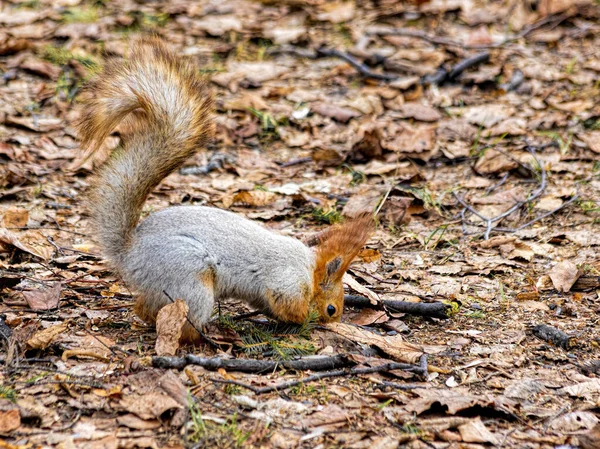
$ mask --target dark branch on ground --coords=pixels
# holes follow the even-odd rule
[[[328,370],[351,366],[356,364],[345,356],[341,355],[331,356],[311,356],[290,360],[278,360],[228,359],[219,357],[207,358],[189,354],[184,357],[167,357],[156,356],[152,358],[152,363],[155,368],[165,368],[182,369],[186,366],[191,365],[198,365],[208,370],[215,371],[222,368],[228,371],[236,371],[250,373],[260,373],[269,372],[281,369],[296,371],[305,371],[307,370],[318,371]]]
[[[404,363],[394,362],[390,362],[380,365],[372,367],[355,367],[344,370],[343,369],[325,372],[306,377],[301,379],[285,382],[271,386],[259,388],[241,382],[217,379],[211,379],[215,382],[236,385],[246,388],[258,395],[269,393],[275,391],[282,391],[303,384],[327,378],[353,376],[376,373],[387,372],[395,370],[401,370],[417,374],[423,377],[427,376],[428,370],[426,354],[421,357],[419,365],[412,365]]]
[[[372,304],[368,298],[357,295],[344,295],[344,305],[349,307],[381,309],[387,309],[393,312],[443,319],[449,319],[448,311],[452,310],[450,306],[441,302],[423,303],[417,303],[405,301],[387,300],[382,300],[380,304]]]

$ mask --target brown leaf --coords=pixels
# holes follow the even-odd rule
[[[237,203],[241,203],[248,206],[257,207],[265,206],[271,204],[276,200],[277,196],[275,193],[266,191],[256,190],[250,191],[242,191],[237,193],[233,198],[233,204]]]
[[[35,117],[27,116],[23,117],[7,116],[4,122],[9,125],[23,127],[36,132],[46,132],[58,130],[63,128],[65,124],[62,119],[51,117]]]
[[[434,108],[430,106],[419,103],[413,102],[408,102],[401,106],[399,110],[404,118],[413,118],[416,120],[428,122],[433,122],[438,120],[442,117],[440,113]]]
[[[459,431],[463,441],[470,443],[490,443],[494,445],[498,445],[499,441],[497,437],[487,429],[479,417],[457,427]]]
[[[128,428],[138,430],[153,430],[158,428],[162,425],[160,421],[156,420],[145,420],[140,418],[133,414],[127,414],[122,416],[117,417],[117,423]]]
[[[392,138],[387,139],[382,142],[382,146],[386,149],[393,152],[408,153],[422,153],[433,149],[435,138],[435,129],[430,125],[414,126],[405,125],[403,131]]]
[[[120,406],[127,411],[136,415],[145,420],[150,420],[160,418],[162,414],[169,410],[176,409],[181,409],[182,407],[177,401],[166,394],[157,392],[152,392],[142,395],[134,394],[124,397],[119,403]]]
[[[49,62],[38,59],[33,57],[30,57],[21,62],[20,67],[21,69],[26,70],[38,75],[51,79],[57,79],[61,73],[61,69]]]
[[[496,151],[488,150],[483,156],[479,158],[474,168],[477,173],[482,174],[491,174],[508,171],[518,167],[518,163],[512,159],[509,158],[503,154]]]
[[[42,330],[35,333],[27,342],[28,346],[33,349],[44,349],[48,347],[54,340],[58,336],[63,333],[68,329],[68,323],[61,323]]]
[[[21,416],[18,407],[9,400],[4,398],[0,398],[0,434],[6,434],[10,432],[19,428],[21,424]]]
[[[348,272],[343,275],[343,283],[355,291],[365,296],[370,300],[371,304],[376,304],[381,303],[379,296],[374,292],[368,288],[364,286],[355,280]]]
[[[22,293],[31,309],[35,311],[56,309],[58,307],[60,296],[62,289],[62,285],[59,281],[50,285],[44,285],[39,288],[30,290],[24,290]]]
[[[594,152],[600,154],[600,131],[590,131],[582,133],[578,134],[578,136],[582,141],[586,143],[589,148]]]
[[[576,411],[567,413],[551,420],[549,423],[556,432],[575,432],[584,429],[591,429],[599,423],[599,419],[594,413],[587,411]]]
[[[176,299],[174,303],[164,306],[158,313],[156,321],[157,340],[156,341],[155,349],[158,356],[169,355],[174,355],[179,347],[179,341],[181,337],[184,324],[186,323],[189,310],[188,305],[182,299]]]
[[[586,433],[577,435],[577,437],[583,449],[600,449],[600,422],[591,429]]]
[[[27,209],[19,208],[10,208],[4,211],[3,222],[5,227],[9,228],[16,227],[14,228],[26,227],[29,219],[29,212]]]
[[[353,118],[361,116],[362,114],[354,109],[338,106],[334,104],[328,103],[316,103],[311,105],[311,109],[315,112],[323,116],[332,118],[337,121],[344,123],[346,123]]]
[[[551,270],[549,275],[555,288],[560,292],[568,292],[582,273],[573,262],[567,260],[557,263]]]
[[[372,345],[376,346],[395,360],[407,363],[416,363],[424,353],[423,348],[419,346],[405,342],[401,335],[387,336],[381,336],[354,326],[343,323],[330,323],[326,326],[332,331],[355,342]]]
[[[365,308],[360,311],[350,322],[357,325],[371,325],[374,323],[382,323],[390,320],[385,311]]]
[[[320,12],[316,14],[316,20],[337,23],[345,22],[351,20],[355,14],[355,6],[354,1],[335,1],[331,2],[325,2],[320,8]]]
[[[42,247],[38,248],[34,248],[30,245],[25,244],[20,241],[18,237],[15,233],[11,232],[4,228],[0,228],[0,244],[4,243],[5,244],[11,245],[44,260],[49,260],[51,253],[47,248]],[[0,245],[0,251],[2,249]]]
[[[462,117],[470,123],[486,128],[490,128],[496,124],[513,116],[516,111],[514,107],[509,106],[502,104],[484,104],[486,105],[473,106],[465,108],[463,112]]]

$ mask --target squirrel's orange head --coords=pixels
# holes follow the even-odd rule
[[[343,312],[344,298],[344,290],[342,280],[343,275],[366,242],[373,231],[374,222],[371,214],[363,214],[340,225],[335,226],[327,231],[316,249],[316,259],[315,270],[313,274],[313,293],[312,304],[318,313],[322,322],[340,321]]]

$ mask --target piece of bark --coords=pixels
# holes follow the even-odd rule
[[[564,349],[567,350],[573,345],[572,338],[567,335],[567,334],[556,328],[545,324],[541,324],[532,328],[533,335],[542,340]]]

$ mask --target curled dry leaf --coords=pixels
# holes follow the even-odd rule
[[[27,342],[27,346],[32,349],[44,349],[50,345],[54,340],[57,336],[65,332],[69,325],[65,322],[60,324],[52,326],[46,329],[36,332]]]
[[[132,413],[145,420],[150,420],[159,418],[164,413],[169,410],[176,409],[180,409],[183,407],[174,399],[166,394],[158,392],[151,392],[146,394],[140,395],[134,394],[124,397],[119,403],[122,408],[131,413]]]
[[[408,102],[401,106],[399,110],[404,118],[414,118],[415,120],[429,122],[434,122],[438,120],[442,117],[440,113],[434,108],[430,106],[415,102]]]
[[[464,442],[471,443],[489,443],[494,445],[498,445],[499,441],[497,437],[487,429],[479,417],[459,426],[458,429]]]
[[[356,281],[349,273],[345,273],[343,277],[343,283],[351,288],[355,291],[362,294],[368,298],[372,304],[377,304],[381,302],[379,295]]]
[[[29,244],[22,243],[16,234],[4,228],[0,228],[0,251],[2,244],[7,244],[15,247],[44,260],[48,260],[51,256],[51,252],[46,248],[41,246],[36,248]]]
[[[423,347],[405,342],[403,338],[399,335],[387,336],[381,336],[354,326],[343,323],[330,323],[326,326],[334,332],[355,342],[376,346],[395,360],[406,363],[416,363],[424,353]]]
[[[553,267],[549,274],[550,277],[555,288],[560,292],[568,292],[581,274],[581,272],[573,262],[567,260],[560,262]]]
[[[187,320],[187,316],[189,309],[188,305],[182,299],[176,299],[174,303],[164,306],[158,313],[156,323],[157,338],[155,348],[158,356],[170,355],[174,355],[179,347],[179,343],[182,333],[183,327]]]
[[[316,103],[311,105],[311,109],[315,112],[323,116],[331,118],[339,122],[346,123],[353,118],[359,117],[363,114],[354,109],[339,106],[329,103]]]
[[[44,285],[39,288],[23,291],[22,293],[31,309],[35,311],[44,310],[50,310],[58,307],[60,296],[62,289],[62,285],[59,281],[50,285]]]

